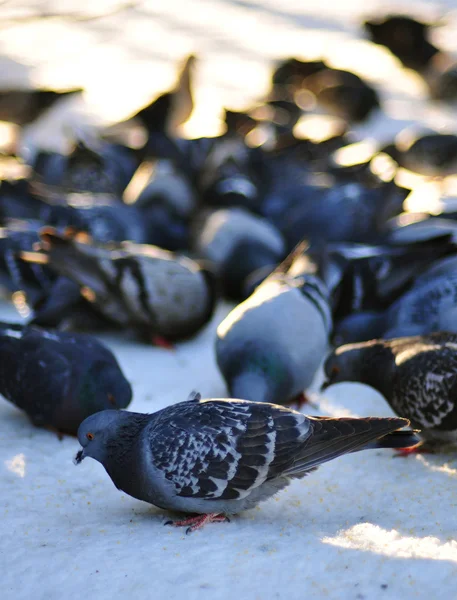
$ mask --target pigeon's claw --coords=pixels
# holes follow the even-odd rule
[[[419,443],[414,446],[405,448],[399,448],[395,449],[394,457],[396,458],[400,457],[405,458],[409,456],[414,454],[433,453],[431,449],[422,443]]]
[[[172,525],[176,527],[187,526],[186,535],[196,530],[201,528],[205,525],[209,523],[222,522],[231,521],[226,515],[215,513],[210,513],[208,514],[204,514],[198,515],[181,520],[175,521],[167,521],[164,525]]]

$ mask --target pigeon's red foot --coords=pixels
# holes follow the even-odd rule
[[[173,350],[175,349],[174,345],[165,338],[161,336],[155,335],[150,339],[155,346],[169,350]]]
[[[432,450],[423,444],[420,443],[415,446],[405,448],[401,448],[395,449],[396,454],[394,454],[394,457],[401,457],[405,458],[411,455],[415,454],[428,453],[432,453]]]
[[[176,527],[187,526],[186,535],[196,530],[201,528],[205,525],[209,523],[222,522],[231,521],[228,517],[222,514],[214,513],[210,513],[208,514],[202,514],[187,518],[183,520],[174,521],[167,521],[164,525],[172,525]]]

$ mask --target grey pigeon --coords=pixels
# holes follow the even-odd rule
[[[175,404],[152,414],[107,410],[88,418],[79,428],[78,439],[82,447],[75,457],[76,465],[88,455],[101,463],[117,488],[134,497],[164,509],[198,515],[173,524],[190,526],[190,530],[196,529],[208,522],[226,520],[226,515],[252,508],[287,486],[291,479],[303,477],[324,463],[347,453],[370,448],[406,447],[419,441],[411,430],[396,431],[409,424],[408,420],[399,418],[346,418],[308,417],[298,412],[272,404],[251,402],[233,399],[202,399],[195,392],[187,401]]]
[[[92,243],[87,235],[70,232],[62,234],[51,228],[45,228],[41,232],[43,254],[28,253],[27,259],[47,262],[52,269],[78,283],[85,298],[92,302],[101,314],[120,326],[135,328],[143,337],[160,345],[166,345],[172,341],[189,337],[202,328],[210,319],[214,308],[215,295],[212,275],[200,267],[198,263],[188,258],[176,256],[155,246],[128,243],[104,245]]]
[[[225,379],[232,396],[260,402],[272,402],[280,404],[300,399],[306,401],[304,390],[310,386],[327,349],[332,322],[327,289],[319,277],[308,273],[309,261],[305,251],[306,245],[302,244],[257,288],[252,295],[230,312],[217,329],[216,352],[217,363]]]
[[[423,449],[427,449],[444,444],[457,444],[457,404],[456,400],[457,380],[457,334],[445,332],[437,332],[430,335],[400,338],[388,340],[373,340],[369,342],[346,345],[336,349],[327,359],[324,367],[327,380],[322,387],[344,381],[355,381],[369,385],[381,393],[399,416],[408,418],[413,426],[421,429],[421,435],[425,442]]]
[[[271,273],[286,254],[285,242],[277,229],[265,219],[252,214],[242,208],[222,209],[206,212],[195,223],[195,233],[194,248],[197,255],[213,264],[215,272],[221,281],[225,294],[231,298],[238,299],[243,299],[243,292],[246,279],[257,269],[269,267]]]
[[[23,326],[14,324],[0,323],[0,391],[3,396],[18,407],[26,412],[35,425],[44,426],[62,433],[76,434],[79,426],[84,419],[96,412],[109,408],[126,408],[130,402],[132,393],[130,385],[124,376],[113,354],[96,339],[88,335],[57,332],[50,332],[35,326]]]
[[[365,341],[377,337],[389,338],[422,335],[444,330],[457,333],[457,256],[450,256],[439,260],[417,278],[413,286],[384,311],[366,311],[351,315],[339,322],[334,331],[338,342],[359,341]]]
[[[388,310],[384,337],[395,337],[426,334],[442,330],[457,332],[457,258],[449,257],[439,261],[417,279],[413,287],[395,302]]]

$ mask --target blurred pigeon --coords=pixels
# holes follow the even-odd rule
[[[6,225],[8,219],[39,219],[43,205],[42,201],[31,193],[29,181],[23,177],[19,179],[10,181],[5,179],[0,182],[0,221],[2,225]]]
[[[267,268],[272,272],[285,256],[285,244],[281,235],[272,224],[265,219],[256,216],[241,208],[231,208],[207,212],[194,223],[195,237],[193,246],[197,255],[202,258],[211,262],[227,296],[234,299],[243,298],[245,281],[256,269]]]
[[[272,84],[272,90],[271,97],[275,95],[274,90],[277,96],[282,87],[290,86],[294,89],[301,87],[303,80],[307,77],[327,68],[327,65],[321,60],[309,60],[304,61],[293,57],[280,61],[274,69],[271,80]]]
[[[383,243],[391,245],[400,245],[426,241],[428,240],[432,241],[447,235],[451,237],[453,243],[457,243],[457,223],[450,219],[445,218],[444,213],[438,217],[427,215],[410,213],[410,215],[404,214],[390,220],[387,225],[387,229],[383,238]]]
[[[404,190],[397,187],[394,182],[380,183],[378,187],[371,188],[356,182],[323,186],[309,186],[302,188],[300,198],[297,193],[296,201],[272,219],[285,238],[288,249],[292,248],[303,239],[333,242],[376,243],[386,228],[387,220],[401,212],[406,195]]]
[[[27,322],[31,325],[37,325],[41,327],[57,329],[63,331],[85,331],[89,332],[100,331],[105,331],[113,329],[114,324],[101,313],[94,304],[81,295],[80,285],[65,276],[59,276],[45,288],[38,300],[33,301],[27,292],[24,297],[33,310],[33,317]],[[14,305],[19,309],[20,296],[17,301],[13,296]],[[30,266],[40,267],[30,262]]]
[[[143,243],[147,242],[148,232],[147,220],[139,208],[133,205],[102,203],[98,204],[95,200],[84,206],[52,205],[44,203],[43,208],[40,212],[40,220],[45,224],[60,229],[71,228],[76,231],[88,232],[94,241],[102,243],[128,241]]]
[[[67,156],[55,152],[43,151],[38,152],[31,165],[33,169],[32,181],[36,191],[40,190],[43,195],[55,193],[72,192],[102,194],[115,200],[119,200],[139,165],[142,157],[142,152],[119,144],[111,144],[104,142],[85,132],[79,132],[73,148]]]
[[[48,263],[50,268],[78,283],[84,296],[107,318],[123,327],[133,327],[145,338],[156,343],[165,345],[174,340],[190,337],[202,328],[211,318],[215,301],[213,276],[196,262],[186,257],[179,257],[154,246],[129,243],[104,245],[92,243],[87,235],[69,232],[61,234],[51,228],[46,228],[41,231],[42,253],[24,255],[25,259]]]
[[[336,320],[355,312],[383,310],[387,308],[408,289],[412,286],[416,279],[417,275],[432,265],[434,261],[450,254],[457,252],[457,247],[449,234],[442,237],[410,244],[391,246],[365,246],[365,256],[349,257],[350,249],[335,247],[328,250],[330,257],[346,263],[342,268],[341,280],[332,292],[333,300],[333,313]],[[361,244],[358,250],[362,252]]]
[[[416,281],[412,288],[402,296],[388,309],[387,316],[388,329],[384,333],[384,337],[390,338],[404,336],[422,335],[442,330],[446,330],[457,333],[457,259],[452,257],[448,259],[444,259],[446,267],[433,272],[434,267],[422,274]]]
[[[13,296],[13,300],[18,308],[22,305],[33,304],[41,300],[46,294],[49,287],[56,278],[54,273],[44,265],[24,262],[21,258],[21,253],[33,251],[35,244],[39,243],[38,228],[30,221],[26,222],[22,221],[8,227],[0,228],[0,285]]]
[[[430,33],[431,24],[419,21],[407,15],[389,15],[380,19],[374,19],[363,23],[364,28],[373,42],[379,45],[382,45],[389,49],[391,53],[399,59],[405,67],[421,72],[427,65],[431,59],[439,50],[428,41]]]
[[[325,364],[325,372],[327,379],[324,388],[341,381],[355,381],[369,385],[381,393],[398,415],[409,419],[414,427],[420,428],[421,437],[427,442],[423,448],[457,443],[457,405],[455,401],[455,391],[457,384],[457,334],[438,331],[429,335],[383,340],[378,340],[357,344],[351,344],[338,348],[330,355]]]
[[[382,148],[381,151],[390,156],[397,162],[399,166],[424,176],[435,177],[444,177],[457,173],[457,136],[452,134],[431,133],[418,137],[404,146],[391,144]]]
[[[387,327],[387,315],[381,311],[360,311],[348,315],[336,321],[334,327],[332,335],[332,342],[336,347],[345,344],[366,341],[382,337]]]
[[[47,90],[4,90],[0,91],[0,121],[10,122],[20,126],[24,126],[29,124],[34,121],[50,108],[58,101],[66,97],[84,92],[82,88],[61,91]]]
[[[0,323],[0,391],[5,398],[26,412],[36,426],[46,426],[63,433],[76,434],[79,426],[84,419],[96,412],[109,408],[126,408],[130,402],[132,394],[130,385],[125,378],[113,354],[95,338],[80,334],[53,333],[37,327],[4,323]]]
[[[194,54],[190,54],[178,68],[178,74],[176,82],[172,89],[160,95],[125,121],[106,130],[105,135],[136,122],[138,122],[145,127],[149,136],[149,142],[156,133],[163,132],[171,135],[175,135],[179,126],[186,122],[191,116],[193,109],[193,74],[197,58]]]
[[[410,423],[404,418],[344,418],[310,417],[274,404],[262,404],[232,399],[202,399],[195,392],[188,400],[168,407],[151,415],[124,411],[104,411],[87,419],[79,428],[78,439],[82,447],[74,459],[77,465],[86,457],[92,457],[103,465],[117,488],[134,497],[165,509],[197,515],[172,524],[176,526],[189,526],[188,533],[210,522],[225,521],[228,515],[252,508],[287,486],[292,479],[301,478],[328,461],[348,453],[371,448],[409,447],[419,441],[411,430],[397,431]]]
[[[385,46],[399,59],[404,66],[417,72],[424,80],[429,89],[430,96],[435,100],[452,101],[457,100],[457,62],[452,54],[442,50],[431,42],[432,28],[443,23],[425,23],[404,15],[391,15],[382,20],[365,22],[364,27],[373,42]]]
[[[352,72],[335,69],[329,67],[309,76],[302,83],[303,88],[313,93],[316,98],[317,103],[330,113],[347,121],[356,123],[361,122],[368,118],[375,110],[380,108],[380,99],[376,90],[361,78]]]
[[[305,401],[304,390],[310,386],[327,349],[329,335],[332,325],[332,321],[326,286],[317,276],[308,274],[309,261],[306,255],[307,244],[301,244],[254,292],[250,297],[230,312],[217,329],[216,352],[217,362],[232,396],[259,402],[291,403],[297,399],[299,403]]]

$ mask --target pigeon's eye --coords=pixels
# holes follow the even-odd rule
[[[336,366],[333,366],[331,371],[331,375],[334,376],[338,375],[340,371],[340,368]]]
[[[86,434],[86,438],[91,441],[94,439],[94,435],[93,434],[89,432],[89,433]]]
[[[108,401],[111,405],[116,406],[116,401],[115,397],[111,394],[109,393],[107,397],[108,399]]]

